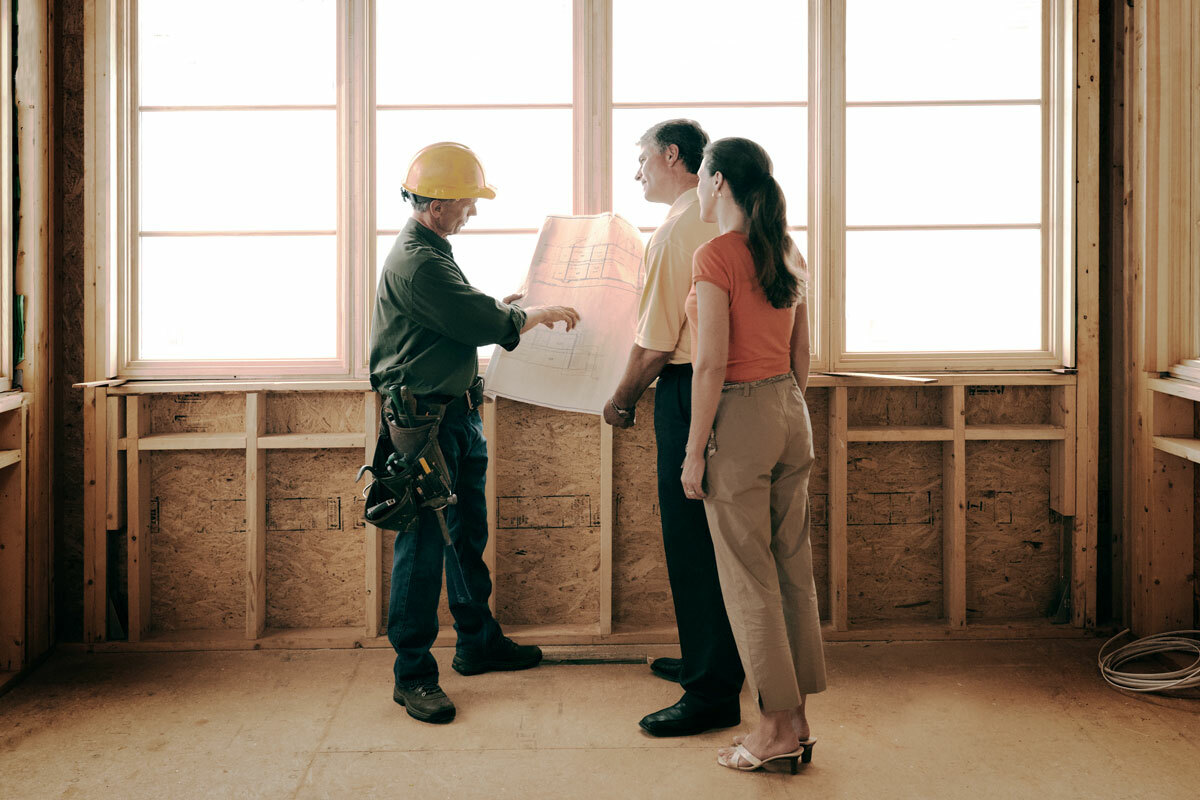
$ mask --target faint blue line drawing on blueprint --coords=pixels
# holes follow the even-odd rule
[[[642,280],[642,253],[633,251],[619,243],[604,243],[596,244],[581,241],[568,244],[555,244],[539,243],[533,262],[549,265],[549,275],[534,280],[539,283],[576,288],[601,285],[633,292],[640,292]]]
[[[579,332],[551,331],[542,326],[524,336],[519,348],[506,356],[510,359],[553,370],[563,374],[583,377],[592,374],[596,369],[602,356],[600,348],[594,345],[585,345]]]

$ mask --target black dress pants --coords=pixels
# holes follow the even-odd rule
[[[654,421],[657,444],[657,470],[659,502],[666,560],[678,627],[683,665],[680,680],[686,693],[705,701],[716,703],[738,697],[743,683],[744,673],[725,608],[703,501],[686,498],[681,483],[681,473],[690,426],[692,371],[691,364],[665,366],[659,378],[656,392]]]

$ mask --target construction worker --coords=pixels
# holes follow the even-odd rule
[[[580,319],[575,309],[560,306],[518,307],[519,293],[497,301],[472,286],[454,259],[448,237],[459,232],[476,210],[476,199],[496,197],[477,156],[465,145],[443,141],[420,150],[411,162],[401,193],[414,209],[382,266],[372,320],[370,356],[371,385],[379,392],[402,384],[416,396],[417,413],[444,413],[437,436],[458,501],[444,510],[452,551],[462,569],[445,570],[458,639],[452,667],[462,675],[535,667],[543,656],[536,646],[519,645],[504,636],[487,603],[493,587],[483,554],[488,534],[484,478],[488,456],[478,408],[482,401],[482,382],[478,375],[477,347],[493,344],[514,350],[522,334],[537,325],[563,322],[570,331]],[[422,510],[417,523],[398,533],[395,539],[387,633],[396,652],[393,699],[418,721],[447,723],[455,717],[455,706],[439,686],[438,666],[430,651],[439,630],[438,608],[444,564],[443,533],[433,511]]]
[[[684,307],[692,284],[693,253],[718,233],[717,226],[700,220],[696,176],[709,138],[696,121],[675,118],[652,126],[640,139],[639,167],[636,176],[647,200],[671,206],[666,218],[651,237],[645,253],[646,273],[634,343],[623,378],[603,412],[606,420],[617,428],[634,425],[637,400],[657,377],[654,416],[657,452],[658,493],[665,555],[678,629],[682,659],[658,658],[650,666],[657,675],[681,684],[685,692],[678,703],[643,717],[639,726],[655,736],[682,736],[740,724],[739,696],[745,675],[723,602],[712,541],[702,500],[685,497],[680,481],[691,416],[692,364],[692,333]]]

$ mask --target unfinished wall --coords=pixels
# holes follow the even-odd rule
[[[548,623],[573,624],[599,622],[598,574],[600,557],[600,423],[597,417],[576,415],[505,400],[497,401],[497,473],[496,602],[497,617],[502,623],[521,624]]]
[[[237,451],[208,451],[178,452],[164,451],[150,454],[151,483],[150,516],[151,559],[151,629],[159,631],[198,629],[243,629],[245,624],[245,590],[243,580],[246,551],[245,491],[245,455]]]
[[[363,459],[361,452],[350,450],[282,450],[267,454],[267,624],[269,628],[315,628],[360,625],[364,611],[362,592],[365,584],[363,546],[365,530],[361,515],[361,496],[354,484],[354,476]]]
[[[594,626],[600,622],[601,476],[599,420],[501,400],[495,404],[495,601],[498,619],[505,625]],[[849,442],[847,467],[847,584],[850,627],[943,620],[943,443],[939,441]],[[361,489],[352,479],[364,456],[357,448],[267,451],[267,628],[355,628],[364,622],[365,557]],[[240,628],[244,624],[245,462],[241,451],[156,452],[152,457],[153,623],[156,630]],[[1050,441],[968,441],[966,445],[966,585],[969,622],[1044,618],[1052,613],[1064,587],[1062,520],[1050,510]],[[675,616],[661,547],[652,391],[639,405],[639,425],[613,433],[613,628],[617,634],[671,628]],[[898,426],[945,430],[944,388],[850,388],[847,419],[851,430]],[[265,393],[267,433],[349,433],[362,426],[362,393]],[[148,399],[152,433],[235,433],[244,429],[245,397],[237,393],[157,394]],[[814,570],[822,616],[829,620],[829,406],[832,389],[814,386],[807,395],[817,460],[810,482]],[[963,411],[969,425],[1046,425],[1050,419],[1051,387],[966,387]],[[379,554],[382,629],[386,628],[394,534],[382,533]],[[443,588],[438,617],[444,627],[452,624]]]

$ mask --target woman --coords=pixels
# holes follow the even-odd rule
[[[720,765],[749,772],[772,760],[810,761],[813,744],[805,714],[805,696],[825,689],[825,671],[811,556],[807,487],[814,458],[811,426],[803,395],[809,369],[809,337],[805,302],[806,265],[786,230],[785,201],[765,150],[748,139],[726,138],[708,145],[699,173],[698,191],[701,219],[717,223],[721,234],[696,251],[687,309],[696,339],[691,424],[682,480],[686,496],[703,498],[715,548],[720,581],[740,657],[762,713],[756,728],[717,755]]]

